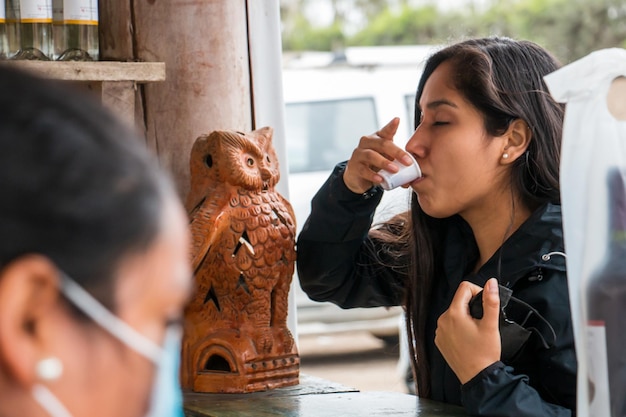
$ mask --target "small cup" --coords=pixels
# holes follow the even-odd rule
[[[378,173],[383,179],[381,186],[384,190],[391,190],[414,180],[422,176],[421,170],[416,160],[409,154],[414,164],[407,166],[397,160],[391,162],[399,168],[399,170],[396,174],[385,170],[380,170]]]

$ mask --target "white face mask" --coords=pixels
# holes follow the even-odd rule
[[[67,276],[63,276],[61,291],[74,305],[90,318],[126,345],[154,363],[157,368],[150,400],[150,408],[146,417],[183,417],[182,400],[182,395],[179,383],[179,369],[180,347],[182,332],[180,326],[168,326],[163,344],[159,346],[113,314],[102,305],[86,291]],[[41,384],[33,386],[32,394],[36,401],[53,417],[72,417],[68,410],[48,388]]]

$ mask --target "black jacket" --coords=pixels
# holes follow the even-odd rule
[[[427,321],[426,344],[431,376],[432,399],[464,406],[470,415],[493,416],[571,416],[576,407],[576,360],[565,268],[560,206],[548,204],[535,212],[504,244],[501,249],[475,274],[470,273],[478,258],[478,250],[470,227],[458,215],[450,218],[446,237],[444,277],[434,283],[431,308]],[[353,193],[344,185],[342,177],[345,164],[340,164],[313,199],[311,214],[298,238],[297,268],[302,288],[313,300],[333,302],[344,308],[400,305],[402,301],[402,265],[379,261],[385,249],[368,235],[375,209],[382,196],[382,190],[376,187],[362,195]],[[448,308],[460,281],[467,280],[481,286],[491,277],[498,277],[500,282],[513,290],[513,296],[529,304],[547,321],[548,325],[534,317],[523,324],[527,328],[536,328],[518,355],[508,363],[496,362],[462,386],[434,344],[434,338],[437,318]]]

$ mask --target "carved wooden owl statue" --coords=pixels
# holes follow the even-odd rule
[[[187,200],[192,238],[192,260],[195,276],[196,289],[185,313],[185,332],[183,340],[182,387],[198,392],[250,392],[297,384],[299,372],[299,359],[293,338],[287,327],[288,297],[295,261],[295,216],[290,203],[274,190],[280,176],[277,157],[272,144],[273,129],[266,127],[247,133],[228,131],[216,131],[196,139],[191,152],[191,190]]]

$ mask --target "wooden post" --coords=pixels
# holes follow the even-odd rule
[[[99,38],[100,60],[125,61],[136,61],[136,56],[133,45],[133,33],[134,29],[132,0],[118,0],[116,1],[99,1]],[[135,126],[141,135],[145,137],[146,129],[144,117],[144,90],[143,86],[137,86],[131,98],[127,91],[124,99],[134,101],[134,111],[126,116],[127,120],[132,118],[135,122]],[[108,87],[102,86],[104,88],[111,89]],[[129,110],[128,105],[125,110]]]
[[[101,60],[131,61],[135,59],[135,55],[133,49],[133,40],[132,35],[133,31],[132,8],[132,0],[119,0],[115,1],[99,1],[99,34],[100,56]]]
[[[280,42],[271,43],[279,39],[278,0],[272,0],[261,5],[245,0],[234,1],[214,0],[123,0],[116,2],[100,2],[100,51],[103,60],[129,60],[165,63],[166,81],[158,84],[139,86],[136,98],[139,110],[135,117],[144,133],[148,147],[156,153],[163,164],[172,174],[181,197],[186,200],[190,184],[189,160],[192,146],[198,137],[219,130],[248,132],[262,126],[255,126],[255,121],[268,124],[280,132],[280,159],[284,162],[282,166],[283,180],[281,186],[286,191],[286,165],[282,112],[280,77],[276,76],[280,67]],[[298,364],[297,349],[292,345],[287,356],[265,363],[266,358],[260,358],[262,369],[288,366],[290,372],[280,384],[297,384]],[[254,59],[257,70],[256,87],[253,91],[251,76],[251,49],[254,49]],[[295,328],[295,310],[292,305],[288,315]],[[262,39],[255,38],[247,32],[250,24]],[[272,31],[268,31],[267,22],[273,23]],[[251,11],[258,19],[248,19]],[[258,111],[253,110],[254,103],[259,107]]]
[[[115,2],[100,2],[101,21],[100,32],[102,59],[135,60],[166,63],[166,81],[158,85],[142,86],[137,100],[146,114],[138,119],[143,121],[148,146],[157,153],[161,162],[171,171],[181,196],[185,199],[189,186],[189,157],[192,144],[198,136],[219,129],[231,129],[247,131],[253,129],[249,68],[246,2],[215,0],[189,1],[182,0],[156,1],[127,0]],[[130,33],[135,37],[129,43]]]

